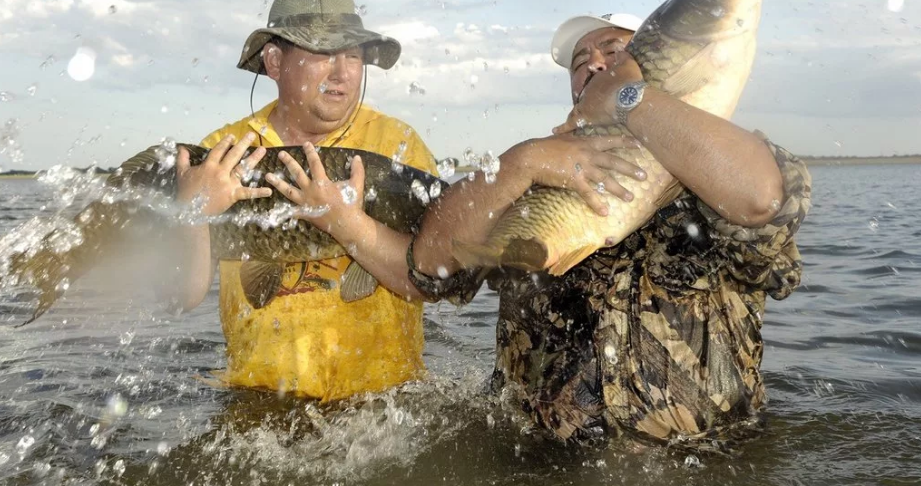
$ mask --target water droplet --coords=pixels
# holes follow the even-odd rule
[[[120,394],[116,393],[107,399],[106,412],[113,417],[123,417],[127,413],[128,403]]]
[[[526,219],[529,218],[530,214],[530,210],[529,206],[524,206],[520,209],[520,213],[522,217]]]
[[[4,91],[0,91],[0,102],[7,102],[11,101],[15,98],[14,97],[11,93]]]
[[[434,200],[440,196],[441,192],[441,185],[436,183],[432,185],[431,185],[429,189],[429,195],[431,200]]]
[[[449,274],[447,270],[444,266],[438,266],[437,270],[437,274],[439,278],[443,279],[447,279],[449,276]]]
[[[116,476],[116,477],[120,477],[125,471],[125,465],[123,460],[119,459],[120,460],[117,460],[113,466],[113,471],[115,472]]]
[[[362,4],[362,5],[355,7],[355,12],[357,15],[364,16],[367,14],[367,9],[366,5]]]
[[[35,444],[35,439],[30,435],[24,435],[18,442],[16,446],[16,450],[20,457],[23,458],[31,447]]]
[[[355,203],[358,194],[355,188],[349,184],[343,184],[340,190],[344,203],[348,205]]]
[[[617,364],[618,360],[617,351],[616,347],[611,344],[607,344],[604,348],[604,354],[606,359],[612,364]]]
[[[686,467],[691,468],[697,468],[701,467],[701,465],[700,460],[693,454],[686,457],[684,463]]]
[[[427,90],[423,87],[417,82],[413,80],[408,87],[408,93],[412,95],[413,94],[425,95]]]
[[[377,192],[375,188],[371,187],[366,190],[365,195],[365,201],[368,202],[372,202],[376,200],[377,198]]]
[[[483,64],[483,69],[485,71],[483,72],[488,71],[488,63],[484,61]]]
[[[504,73],[507,74],[511,71],[510,70],[509,67],[505,66],[503,69]]]
[[[427,190],[422,182],[416,179],[414,179],[411,184],[411,188],[414,195],[421,201],[423,205],[426,205],[430,202],[430,198]]]
[[[724,15],[725,11],[722,7],[716,7],[711,10],[711,14],[715,17],[720,18]]]
[[[9,461],[10,457],[7,453],[0,451],[0,466],[4,465],[5,464]]]
[[[690,223],[686,228],[688,235],[693,239],[698,239],[701,233],[700,228],[696,223]]]
[[[108,8],[108,12],[109,14],[113,14],[117,13],[117,7],[114,5],[110,5]]]
[[[438,162],[437,167],[438,173],[441,178],[446,179],[451,177],[455,174],[458,161],[453,158],[447,158]]]
[[[199,63],[200,62],[199,58],[195,57],[197,58],[193,58],[191,62],[193,67],[196,67]]]
[[[876,219],[878,218],[874,218],[869,221],[868,226],[869,230],[875,233],[879,230],[879,221]]]
[[[842,147],[842,143],[839,141],[835,141],[834,143],[837,147],[841,148]]]
[[[322,93],[326,93],[328,89],[328,85],[325,83],[321,83],[318,87],[319,92]]]
[[[166,105],[164,104],[161,108],[161,113],[168,113],[169,109],[168,105]]]
[[[474,85],[479,81],[479,77],[475,74],[470,76],[470,82],[473,86]]]
[[[904,0],[888,0],[888,10],[892,11],[893,12],[899,12],[903,9],[904,5]]]
[[[49,56],[40,64],[39,68],[44,70],[54,64],[55,60],[54,56]]]
[[[36,93],[38,88],[38,84],[33,84],[27,88],[27,92],[29,96],[34,97]]]
[[[162,456],[164,456],[168,454],[170,450],[170,448],[167,442],[163,441],[158,444],[157,449],[157,453]]]
[[[93,76],[95,69],[95,63],[96,55],[95,51],[87,47],[80,47],[69,61],[66,72],[74,80],[80,82],[88,80]]]

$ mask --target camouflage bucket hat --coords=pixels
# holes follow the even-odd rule
[[[262,49],[273,37],[278,36],[305,50],[316,53],[332,53],[358,46],[364,46],[364,62],[388,69],[395,64],[401,54],[401,46],[396,40],[365,29],[360,16],[356,14],[355,5],[352,0],[275,0],[269,12],[268,26],[253,32],[247,39],[237,67],[258,74],[266,74],[262,58]]]

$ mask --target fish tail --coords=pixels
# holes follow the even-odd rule
[[[38,300],[31,317],[19,326],[29,324],[44,314],[66,290],[72,282],[81,276],[98,261],[103,252],[103,243],[107,240],[108,236],[127,222],[127,214],[121,204],[106,204],[96,201],[79,213],[71,226],[64,228],[56,228],[42,238],[37,250],[18,253],[11,256],[8,274],[3,278],[15,287],[31,289],[37,293]]]

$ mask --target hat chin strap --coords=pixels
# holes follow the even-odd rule
[[[363,75],[362,90],[359,102],[354,109],[347,126],[343,132],[329,147],[335,147],[338,142],[347,134],[353,124],[359,110],[363,103],[367,87],[367,65],[363,65]],[[252,118],[255,119],[254,104],[253,102],[255,86],[260,75],[257,73],[252,84],[249,98]],[[260,145],[264,145],[262,134],[258,133]]]

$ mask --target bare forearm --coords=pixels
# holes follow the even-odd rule
[[[350,234],[343,234],[331,228],[330,234],[345,248],[353,259],[378,280],[379,283],[389,290],[409,299],[418,299],[422,296],[408,278],[408,268],[406,262],[406,255],[411,239],[411,235],[398,232],[373,219],[362,213],[359,222],[349,228]]]
[[[210,231],[208,225],[198,225],[194,226],[185,226],[178,229],[177,234],[179,257],[179,280],[174,292],[175,297],[181,303],[183,311],[188,311],[196,307],[203,301],[213,282],[214,276],[214,263],[211,258],[210,243]]]
[[[493,183],[487,183],[483,174],[479,173],[473,181],[465,180],[455,183],[426,211],[419,234],[414,245],[414,261],[418,269],[426,275],[443,277],[457,272],[460,267],[452,255],[452,242],[482,243],[497,223],[500,217],[531,185],[531,180],[514,169],[511,158],[520,155],[518,149],[514,147],[500,157],[504,166]]]
[[[628,128],[656,158],[660,163],[708,205],[729,221],[740,225],[756,227],[767,223],[773,218],[783,197],[782,181],[779,169],[769,150],[757,136],[723,119],[691,106],[652,88],[647,88],[643,101],[628,117]]]

